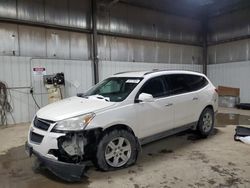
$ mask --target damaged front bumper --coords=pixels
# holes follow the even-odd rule
[[[31,157],[33,153],[43,165],[49,170],[57,176],[62,179],[66,181],[72,182],[76,181],[80,181],[84,174],[84,173],[86,166],[86,162],[82,162],[78,164],[62,162],[57,160],[51,159],[43,156],[38,152],[32,149],[34,148],[31,146],[26,142],[25,147],[26,153]]]
[[[82,177],[86,166],[89,162],[93,160],[96,152],[96,146],[100,137],[102,130],[101,128],[97,128],[79,131],[56,131],[53,129],[56,123],[43,119],[35,118],[31,125],[28,136],[28,140],[26,146],[26,150],[30,157],[33,153],[44,166],[57,176],[67,181],[79,181]]]

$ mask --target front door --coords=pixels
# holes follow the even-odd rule
[[[161,132],[167,130],[171,129],[173,126],[173,120],[174,116],[173,115],[174,111],[173,110],[174,106],[173,102],[171,98],[168,98],[168,90],[164,80],[162,76],[160,77],[153,78],[147,81],[142,87],[137,96],[141,93],[145,93],[150,94],[154,97],[154,101],[152,102],[143,102],[135,103],[135,105],[137,116],[137,124],[139,128],[139,138],[144,138]]]

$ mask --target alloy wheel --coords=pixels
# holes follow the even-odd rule
[[[120,167],[127,163],[130,158],[131,154],[131,147],[130,143],[126,138],[122,137],[117,137],[109,142],[105,150],[105,159],[108,164],[113,167]]]
[[[211,114],[207,112],[208,113],[205,113],[202,120],[203,122],[203,131],[205,132],[209,132],[212,127],[213,123],[213,119]]]

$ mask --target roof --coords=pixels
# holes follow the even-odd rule
[[[179,70],[150,70],[148,71],[130,71],[117,73],[112,76],[113,77],[150,77],[159,75],[159,76],[163,74],[173,74],[177,73],[188,74],[203,75],[202,73],[194,72],[195,71]]]

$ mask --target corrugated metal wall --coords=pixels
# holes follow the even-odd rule
[[[137,71],[144,70],[163,69],[176,69],[189,70],[198,72],[202,72],[202,65],[194,64],[174,64],[158,63],[154,63],[146,62],[148,63],[140,62],[130,62],[110,61],[102,61],[101,60],[99,69],[100,71],[100,79],[102,79],[102,80],[113,74],[119,72],[128,71],[132,71],[139,70]]]
[[[90,18],[91,5],[89,0],[31,0],[4,0],[0,2],[0,17],[8,18],[12,18],[37,22],[53,24],[58,25],[81,28],[90,28],[91,23]]]
[[[101,60],[116,61],[140,62],[163,63],[189,64],[202,64],[202,49],[201,47],[186,45],[175,44],[169,43],[148,41],[133,39],[122,38],[116,37],[103,36],[99,36],[99,57]]]
[[[143,8],[131,6],[126,4],[118,3],[109,9],[107,9],[100,7],[98,21],[98,29],[101,30],[110,32],[127,34],[139,36],[143,36],[156,38],[161,39],[166,39],[171,41],[188,42],[192,42],[201,43],[201,25],[200,21],[188,18],[178,16],[170,15],[155,11]]]
[[[99,56],[101,60],[99,68],[100,78],[101,80],[117,72],[127,71],[134,70],[141,70],[164,69],[178,69],[191,70],[195,71],[202,72],[202,47],[173,44],[157,42],[145,41],[133,39],[128,39],[113,37],[99,37]]]
[[[221,63],[234,62],[245,61],[250,60],[250,55],[249,57],[250,51],[250,39],[246,39],[244,40],[240,40],[232,42],[225,43],[216,45],[209,46],[208,51],[208,63],[211,64],[217,64]]]
[[[39,57],[57,58],[68,59],[74,59],[89,60],[91,57],[91,46],[90,41],[91,39],[89,34],[73,32],[52,29],[48,29],[40,27],[28,26],[18,24],[0,23],[0,35],[1,39],[0,46],[0,55],[26,56]]]
[[[6,83],[8,87],[29,87],[30,85],[30,73],[29,58],[27,57],[22,57],[4,56],[0,56],[0,79],[1,81]],[[33,102],[29,94],[29,89],[27,88],[25,89],[9,90],[9,97],[13,110],[12,114],[14,118],[15,122],[19,123],[22,122],[27,122],[31,120],[31,115],[34,110],[35,113],[35,107]],[[9,113],[8,115],[8,123],[13,123],[13,119],[11,117]]]
[[[108,9],[102,6],[98,6],[98,30],[106,31],[116,33],[120,33],[164,39],[175,41],[192,42],[201,43],[201,26],[200,21],[189,18],[164,14],[164,13],[138,7],[127,5],[122,3],[118,3]],[[91,5],[90,0],[35,0],[5,0],[0,2],[0,17],[8,18],[12,18],[20,20],[26,20],[34,22],[71,27],[74,28],[82,28],[86,29],[91,28]]]
[[[241,102],[250,102],[250,83],[249,85],[250,77],[250,48],[250,39],[237,40],[230,42],[230,39],[235,38],[247,38],[250,34],[250,8],[245,9],[240,11],[235,11],[218,17],[211,18],[209,21],[209,34],[208,39],[209,43],[215,43],[221,41],[227,41],[227,42],[219,44],[209,46],[208,51],[208,76],[216,86],[220,85],[232,87],[240,88],[240,94]]]
[[[209,28],[208,35],[208,43],[215,42],[230,39],[232,38],[243,37],[247,35],[250,35],[250,9],[249,7],[244,8],[246,9],[242,9],[239,11],[233,11],[228,13],[224,15],[217,16],[210,19],[209,18],[208,27]]]
[[[240,101],[244,103],[249,103],[250,101],[250,83],[249,85],[250,77],[250,61],[244,61],[240,62],[226,63],[218,64],[214,64],[208,65],[208,76],[215,85],[216,86],[221,85],[225,86],[232,87],[240,88]]]
[[[92,56],[91,35],[82,31],[91,29],[91,5],[90,0],[5,0],[0,2],[0,18],[19,20],[23,22],[28,21],[30,24],[19,24],[4,22],[0,22],[0,80],[7,82],[9,87],[29,87],[32,85],[37,93],[44,93],[45,91],[40,77],[35,79],[30,74],[30,65],[45,67],[48,74],[63,71],[65,74],[67,85],[65,92],[66,96],[75,95],[76,91],[73,85],[77,82],[81,84],[78,90],[79,92],[86,89],[93,84],[91,62]],[[103,33],[98,38],[98,48],[100,63],[99,71],[101,80],[102,79],[116,72],[135,69],[170,68],[178,68],[198,71],[202,71],[202,47],[196,46],[201,44],[201,22],[193,19],[169,15],[151,10],[127,5],[122,3],[118,3],[108,9],[102,6],[98,6],[98,31]],[[20,122],[30,121],[36,109],[33,101],[28,93],[30,89],[11,90],[12,102],[14,109],[13,115],[17,123]],[[37,95],[35,97],[40,105],[48,104],[46,95]],[[127,37],[111,37],[106,34],[116,34],[127,35]],[[62,27],[59,29],[54,29],[40,26],[46,24],[54,27]],[[153,40],[139,40],[138,37],[147,37]],[[196,45],[182,45],[173,43],[187,43]],[[133,37],[138,39],[132,39],[128,37]],[[159,41],[169,41],[167,42],[156,42]],[[38,24],[37,26],[31,24]],[[71,30],[78,30],[74,32]]]
[[[42,76],[37,76],[33,75],[32,70],[33,67],[42,67],[46,68],[46,74],[52,74],[60,72],[64,72],[66,80],[66,84],[64,92],[63,91],[65,97],[76,95],[77,92],[84,92],[93,85],[93,82],[91,66],[91,61],[68,60],[46,59],[33,59],[30,57],[22,57],[4,56],[0,56],[0,80],[6,82],[9,88],[18,87],[27,87],[23,89],[10,89],[9,97],[14,110],[13,112],[13,116],[16,122],[26,122],[30,121],[37,109],[34,102],[29,93],[30,89],[29,86],[34,88],[35,97],[37,101],[40,106],[44,106],[48,103],[46,91],[42,81]],[[9,123],[14,123],[10,115],[8,118]]]

